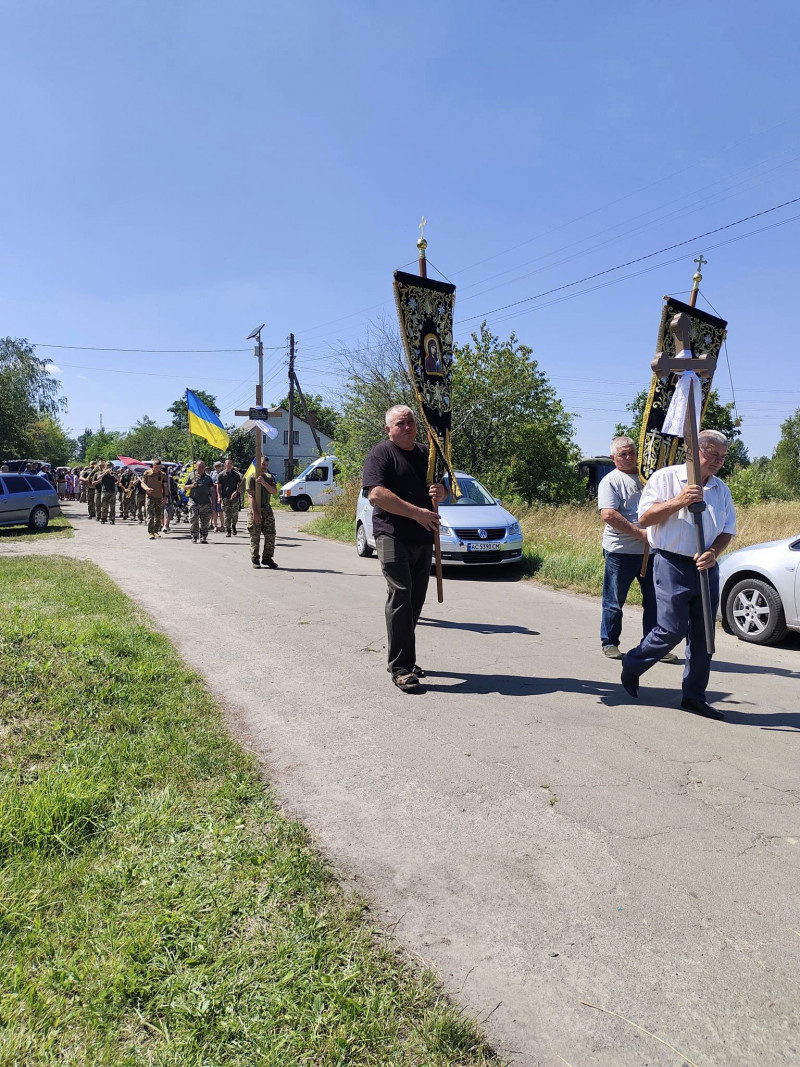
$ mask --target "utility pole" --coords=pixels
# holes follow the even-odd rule
[[[257,408],[262,408],[263,382],[263,344],[261,340],[261,332],[266,324],[262,324],[251,332],[246,339],[255,341],[254,354],[258,361],[258,380],[255,391]],[[255,457],[254,461],[255,475],[259,476],[261,469],[262,445],[262,432],[257,425],[254,432]],[[249,408],[247,411],[235,411],[236,416],[247,416],[253,418],[254,412]]]
[[[286,472],[286,480],[291,480],[294,476],[294,450],[293,433],[294,411],[294,392],[295,374],[294,370],[295,350],[295,341],[294,334],[290,332],[289,339],[290,350],[289,359],[289,420],[288,443],[288,454]]]

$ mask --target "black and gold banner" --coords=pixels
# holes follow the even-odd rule
[[[677,374],[671,373],[662,378],[653,374],[644,412],[638,452],[639,472],[645,482],[654,471],[664,466],[686,462],[683,437],[665,434],[661,431],[678,378]],[[725,335],[727,322],[671,297],[664,297],[664,301],[655,354],[664,353],[671,357],[676,356],[674,335],[668,326],[676,314],[682,313],[690,319],[690,342],[693,359],[706,353],[716,361]],[[703,414],[706,408],[711,385],[711,377],[703,377],[701,381]]]
[[[455,297],[455,285],[396,271],[394,275],[394,290],[402,337],[412,383],[429,437],[428,481],[440,481],[446,472],[449,476],[452,495],[458,496],[458,486],[452,470],[451,427],[451,401],[453,346],[453,312]]]

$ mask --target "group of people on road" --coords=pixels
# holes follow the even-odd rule
[[[706,699],[712,655],[706,646],[700,583],[701,571],[709,574],[712,611],[716,614],[719,595],[718,559],[736,533],[736,519],[730,490],[717,476],[729,447],[724,433],[706,429],[699,434],[700,485],[689,484],[686,463],[658,469],[644,485],[638,476],[635,445],[629,437],[615,437],[610,450],[616,468],[599,484],[598,503],[605,525],[603,539],[605,564],[601,624],[601,644],[604,655],[622,662],[621,685],[630,698],[638,698],[640,677],[658,662],[679,662],[672,649],[686,639],[681,708],[709,718],[724,718]],[[428,449],[417,442],[417,422],[411,409],[400,404],[387,410],[385,420],[387,439],[374,446],[365,460],[362,483],[374,508],[373,523],[377,552],[388,588],[385,612],[389,670],[394,684],[404,692],[418,691],[425,673],[416,660],[415,630],[428,592],[434,534],[440,523],[435,507],[448,493],[443,483],[427,483]],[[644,602],[642,641],[625,655],[619,650],[623,607],[633,581],[639,578]],[[705,502],[702,519],[707,549],[700,555],[695,550],[694,518],[688,507]],[[652,556],[643,569],[645,546]]]
[[[94,460],[79,472],[81,499],[87,503],[89,518],[104,524],[115,525],[118,501],[121,519],[147,523],[148,538],[153,541],[172,530],[171,522],[186,501],[192,543],[208,544],[209,532],[213,530],[232,538],[238,535],[238,522],[246,491],[249,499],[248,526],[253,567],[275,569],[275,526],[271,498],[277,494],[277,481],[270,471],[268,457],[262,457],[260,470],[249,475],[246,482],[230,458],[215,464],[213,471],[209,471],[205,462],[199,459],[180,487],[174,472],[167,469],[160,459],[154,459],[149,467],[138,472],[127,466],[118,469],[112,461]]]

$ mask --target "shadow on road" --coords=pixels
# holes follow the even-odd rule
[[[800,670],[794,670],[787,668],[765,666],[743,663],[735,663],[714,659],[712,665],[714,671],[724,671],[730,673],[767,675],[788,678],[800,678]]]
[[[515,633],[533,636],[539,636],[540,632],[522,626],[507,624],[500,624],[460,622],[455,622],[450,620],[428,619],[421,617],[417,625],[433,626],[433,627],[471,631],[482,634],[508,634]]]
[[[611,683],[594,682],[571,678],[544,678],[499,674],[481,674],[434,671],[428,670],[428,677],[425,681],[425,689],[444,693],[459,694],[471,693],[481,695],[496,694],[510,696],[534,696],[557,692],[568,692],[593,695],[604,699],[616,694],[618,687]],[[428,679],[432,678],[441,679],[452,679],[455,684],[437,684]]]

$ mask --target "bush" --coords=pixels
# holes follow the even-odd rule
[[[734,502],[737,506],[749,506],[768,501],[787,501],[793,499],[793,494],[781,479],[770,461],[758,460],[749,466],[737,469],[727,480]]]

